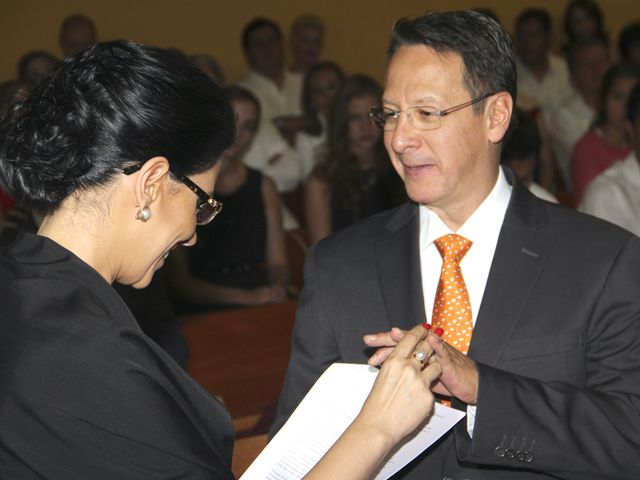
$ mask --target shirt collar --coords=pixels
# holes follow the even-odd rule
[[[453,232],[438,216],[437,214],[424,205],[420,205],[420,226],[421,248],[424,249],[431,245],[435,239],[447,234],[456,233],[470,240],[475,244],[490,243],[496,243],[511,196],[512,187],[508,182],[501,167],[498,178],[491,192],[457,232]]]

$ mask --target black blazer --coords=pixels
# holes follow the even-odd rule
[[[468,436],[464,419],[454,430],[396,477],[439,480],[448,475],[458,479],[540,479],[544,478],[589,479],[637,478],[640,474],[640,239],[624,230],[576,211],[536,199],[507,171],[513,192],[501,231],[468,354],[480,365],[479,395],[473,440]],[[372,352],[366,349],[361,336],[396,326],[407,329],[425,320],[418,249],[418,207],[408,203],[398,209],[375,216],[322,241],[310,250],[305,264],[305,286],[300,299],[293,336],[291,357],[272,434],[282,425],[319,375],[334,361],[364,363]]]
[[[171,478],[212,479],[234,478],[230,469],[234,427],[222,404],[214,400],[161,349],[142,333],[123,301],[99,274],[71,253],[47,238],[25,234],[9,247],[0,250],[0,479],[167,479]]]

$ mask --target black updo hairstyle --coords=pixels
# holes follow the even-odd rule
[[[65,60],[45,82],[36,87],[24,101],[15,105],[0,125],[0,184],[22,203],[49,212],[55,210],[65,198],[77,191],[107,184],[124,167],[158,156],[167,157],[173,175],[190,175],[204,172],[215,164],[219,155],[234,141],[234,116],[232,108],[219,87],[191,63],[168,51],[127,41],[115,41],[97,44]]]

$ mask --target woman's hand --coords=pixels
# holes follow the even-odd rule
[[[382,367],[371,392],[356,422],[369,426],[388,436],[392,446],[412,432],[422,423],[432,415],[434,407],[434,397],[430,387],[442,372],[439,363],[428,364],[418,361],[413,354],[420,349],[425,354],[424,359],[429,358],[433,352],[426,339],[429,332],[421,324],[407,332],[403,332],[398,344],[388,356]],[[399,337],[390,333],[390,339]]]
[[[441,371],[439,363],[429,364],[418,360],[413,356],[416,351],[424,351],[424,358],[429,358],[432,351],[426,340],[428,331],[421,325],[405,333],[395,348],[389,354],[359,415],[329,451],[305,478],[310,479],[346,479],[353,480],[370,478],[383,460],[401,439],[413,432],[434,413],[434,397],[429,386],[437,379]]]

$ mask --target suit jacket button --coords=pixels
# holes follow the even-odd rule
[[[520,462],[524,462],[526,452],[521,451],[517,451],[516,454],[516,460]]]
[[[531,463],[534,459],[534,454],[531,452],[526,452],[528,451],[524,452],[525,456],[524,457],[524,461],[527,463]]]
[[[505,458],[509,460],[510,460],[514,459],[515,455],[515,451],[513,449],[509,448],[505,451],[504,459]]]
[[[500,446],[497,446],[494,451],[497,457],[502,458],[505,456],[505,451],[504,447]]]
[[[447,475],[445,476],[444,476],[442,480],[456,480],[456,478],[452,476],[448,475]]]

